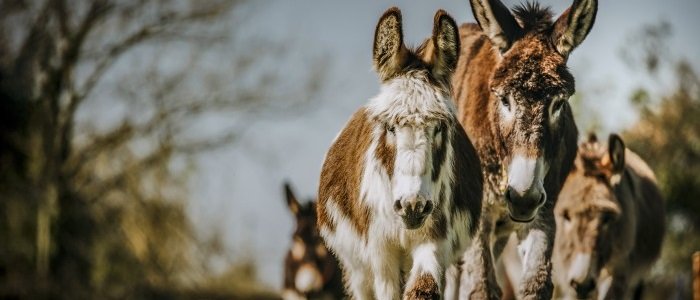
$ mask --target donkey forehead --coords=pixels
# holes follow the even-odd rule
[[[403,126],[422,126],[448,120],[453,113],[448,89],[430,79],[426,71],[412,71],[382,84],[379,95],[372,99],[368,105],[368,110],[373,119],[381,122]]]
[[[527,36],[514,43],[513,47],[506,53],[494,72],[491,82],[491,87],[505,93],[512,94],[518,98],[522,97],[529,100],[538,100],[560,96],[568,96],[574,93],[575,85],[573,75],[568,71],[565,58],[558,53],[548,39],[535,36]]]
[[[609,186],[597,178],[584,175],[582,172],[574,171],[567,179],[561,193],[561,196],[557,205],[557,211],[561,212],[567,210],[575,214],[578,213],[595,214],[608,211],[613,212],[619,209],[616,201],[616,197]]]

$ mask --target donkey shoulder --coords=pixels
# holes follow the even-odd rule
[[[368,120],[369,117],[366,108],[363,107],[356,111],[334,141],[326,155],[326,159],[322,168],[319,187],[319,204],[317,208],[320,227],[334,228],[327,208],[328,202],[333,202],[343,215],[351,220],[356,230],[361,233],[366,232],[369,218],[369,209],[359,202],[359,189],[362,173],[362,164],[358,163],[363,160],[366,151],[371,141],[372,126]]]

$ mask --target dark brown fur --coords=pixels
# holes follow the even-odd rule
[[[344,297],[341,271],[337,260],[328,250],[318,232],[315,201],[310,200],[305,204],[300,204],[293,192],[290,185],[285,183],[285,192],[289,208],[295,218],[295,227],[292,237],[293,247],[287,251],[284,264],[283,296],[291,292],[298,296],[303,296],[310,300],[325,297],[340,298]],[[295,282],[295,278],[301,267],[306,265],[320,272],[322,283],[320,288],[310,291],[298,291]],[[303,245],[302,255],[294,254],[294,243]]]
[[[499,297],[493,274],[491,256],[498,258],[510,233],[516,231],[520,239],[525,238],[531,229],[543,230],[548,237],[545,254],[538,269],[528,270],[522,281],[516,285],[520,295],[527,299],[551,298],[552,287],[549,262],[554,236],[553,207],[562,184],[573,162],[576,152],[577,131],[569,104],[564,100],[556,123],[551,125],[549,113],[554,99],[569,98],[575,91],[574,79],[567,69],[566,62],[570,51],[581,42],[590,29],[593,21],[589,12],[572,19],[569,10],[553,23],[551,11],[536,4],[528,3],[514,10],[513,15],[498,0],[471,0],[472,8],[479,24],[465,24],[460,27],[462,51],[453,80],[455,100],[458,108],[460,121],[474,144],[480,157],[485,178],[485,204],[481,222],[480,244],[483,249],[471,249],[468,255],[481,257],[470,268],[473,273],[468,279],[477,291],[470,291],[475,295],[493,298]],[[512,222],[507,216],[503,199],[507,165],[515,152],[531,157],[543,156],[549,168],[543,183],[547,201],[539,210],[534,221],[526,224]],[[512,99],[510,106],[514,115],[512,123],[501,120],[501,98]],[[571,40],[570,47],[560,46],[560,39],[565,36]],[[583,11],[582,4],[577,0],[578,12]],[[481,28],[495,28],[502,31],[488,31]],[[581,20],[587,20],[588,24],[580,24]]]
[[[415,284],[410,293],[406,295],[406,299],[415,300],[439,300],[440,296],[437,283],[431,276],[427,275],[422,275],[417,279]]]

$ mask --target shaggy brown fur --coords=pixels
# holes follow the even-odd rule
[[[644,161],[633,152],[625,148],[621,138],[611,134],[607,149],[593,138],[581,145],[574,170],[572,170],[565,183],[555,210],[557,225],[556,247],[554,252],[555,282],[559,296],[582,297],[595,297],[607,299],[630,299],[635,288],[640,284],[660,253],[665,226],[664,204],[653,173]],[[580,254],[591,255],[590,263],[582,273],[586,277],[572,278],[570,271],[575,263],[574,259]],[[582,289],[582,283],[586,283],[586,289]]]
[[[528,2],[511,13],[499,0],[471,0],[471,7],[479,24],[466,24],[461,27],[462,52],[453,78],[454,94],[461,122],[479,153],[485,178],[485,200],[477,243],[466,253],[461,295],[475,299],[480,297],[499,298],[500,294],[494,279],[492,257],[498,258],[511,232],[516,232],[520,242],[533,232],[542,232],[546,238],[540,238],[534,247],[540,252],[530,255],[529,266],[516,286],[519,296],[525,299],[550,299],[552,291],[550,258],[553,245],[555,227],[553,213],[554,202],[574,160],[576,149],[577,132],[570,106],[565,100],[575,92],[574,78],[567,69],[566,62],[570,51],[583,40],[592,27],[596,10],[596,1],[576,0],[574,5],[554,22],[550,10]],[[503,199],[506,188],[508,166],[515,153],[529,158],[542,157],[549,168],[543,183],[547,201],[536,211],[535,219],[528,223],[512,222],[513,215]],[[512,111],[513,119],[504,119],[502,110]],[[551,113],[558,110],[558,119],[552,120]]]

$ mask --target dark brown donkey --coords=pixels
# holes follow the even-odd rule
[[[550,258],[553,246],[555,226],[553,208],[562,184],[575,158],[578,134],[567,99],[574,93],[574,79],[567,69],[567,59],[571,51],[584,40],[593,25],[597,10],[597,0],[578,0],[557,19],[553,20],[551,11],[534,3],[527,3],[511,11],[498,0],[470,0],[471,7],[478,24],[466,24],[460,27],[462,50],[453,80],[454,94],[461,122],[478,151],[486,181],[484,203],[478,238],[465,254],[459,298],[498,298],[500,292],[494,280],[492,254],[497,260],[511,232],[517,233],[523,260],[524,271],[516,287],[519,297],[525,299],[550,299],[552,294],[551,269]]]
[[[589,141],[581,145],[574,169],[567,178],[555,209],[557,224],[556,246],[553,257],[555,271],[554,280],[557,292],[556,298],[587,299],[631,299],[635,290],[660,254],[665,225],[664,204],[653,173],[646,163],[634,153],[626,149],[621,139],[616,135],[611,135],[607,147],[602,146],[592,135]]]
[[[291,247],[287,254],[285,261],[284,289],[282,296],[285,300],[312,299],[339,299],[343,297],[342,273],[334,256],[328,251],[319,234],[316,222],[316,206],[315,201],[309,201],[303,205],[298,202],[288,182],[284,184],[284,188],[288,206],[295,218],[295,229],[293,233]]]

